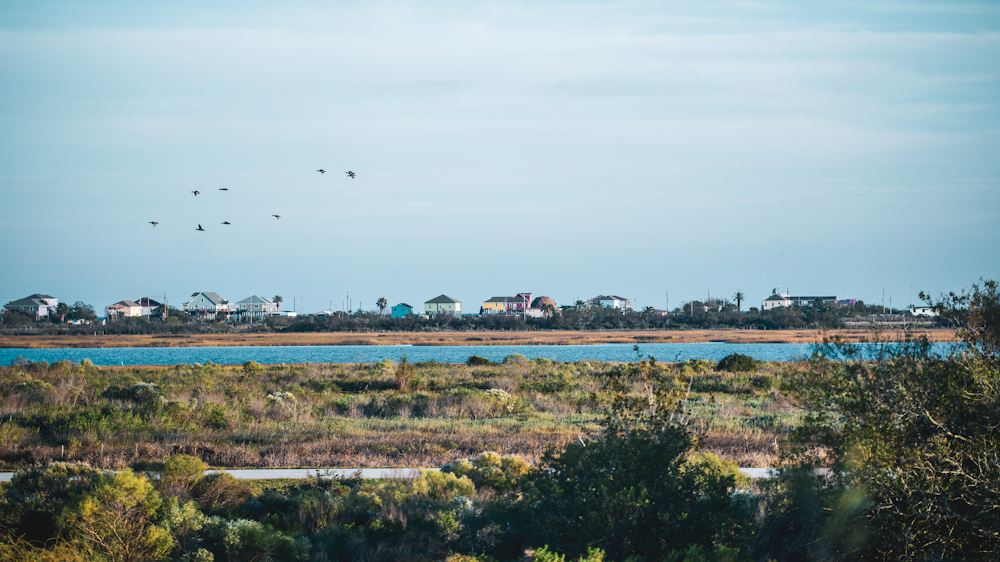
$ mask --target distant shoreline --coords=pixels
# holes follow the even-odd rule
[[[762,343],[821,343],[824,337],[841,337],[844,341],[854,343],[872,339],[874,333],[865,329],[815,330],[701,330],[679,331],[536,331],[492,332],[468,331],[456,332],[314,333],[214,334],[76,335],[0,336],[0,348],[50,349],[54,348],[223,347],[278,346],[395,345],[438,346],[556,345],[594,345],[614,343],[638,344],[649,343],[707,343],[716,342],[745,344]],[[956,332],[951,329],[917,329],[910,332],[911,337],[925,336],[932,342],[956,342]],[[881,337],[901,342],[905,336],[901,330],[884,330]]]

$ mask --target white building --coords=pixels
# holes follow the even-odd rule
[[[630,299],[625,299],[625,298],[613,295],[599,295],[587,301],[588,306],[595,307],[597,306],[607,308],[632,309],[632,305]]]
[[[106,308],[107,317],[111,319],[122,317],[136,317],[143,316],[142,307],[140,304],[133,301],[124,300],[108,306]]]
[[[814,306],[817,302],[826,303],[838,303],[837,296],[791,296],[786,293],[777,293],[777,289],[774,289],[771,296],[766,299],[762,302],[762,310],[766,311],[771,309],[780,307],[803,306]]]
[[[908,308],[911,314],[915,316],[935,317],[939,315],[932,307],[928,306],[920,306],[910,305]]]

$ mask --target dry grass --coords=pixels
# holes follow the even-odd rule
[[[826,337],[838,336],[849,342],[858,342],[871,337],[871,331],[866,329],[847,329],[841,330],[719,330],[663,331],[547,331],[525,332],[431,332],[353,333],[298,333],[242,334],[53,336],[0,336],[0,348],[80,348],[291,346],[359,345],[484,346],[507,345],[590,345],[612,343],[698,343],[715,342],[738,343],[819,343]],[[948,329],[923,329],[909,332],[916,336],[926,335],[930,341],[945,342],[955,341],[955,331]],[[895,339],[902,340],[902,332],[898,332]]]

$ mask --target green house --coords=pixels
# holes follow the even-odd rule
[[[440,314],[448,314],[460,316],[462,312],[461,302],[443,294],[435,298],[425,302],[424,313],[429,316]]]

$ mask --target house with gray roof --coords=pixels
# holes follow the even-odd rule
[[[462,310],[462,302],[442,294],[439,296],[425,302],[424,314],[431,316],[439,314],[449,314],[457,316],[461,316]]]
[[[40,318],[54,313],[59,299],[48,295],[40,294],[34,294],[27,297],[7,303],[3,308],[4,312],[15,311],[20,311],[34,316]]]
[[[278,312],[278,305],[268,298],[255,295],[251,296],[236,303],[235,304],[234,310],[241,315],[247,315],[251,317],[263,317]]]
[[[209,314],[228,313],[232,311],[232,305],[228,300],[213,292],[197,292],[192,295],[191,300],[183,305],[183,310],[191,314]]]

